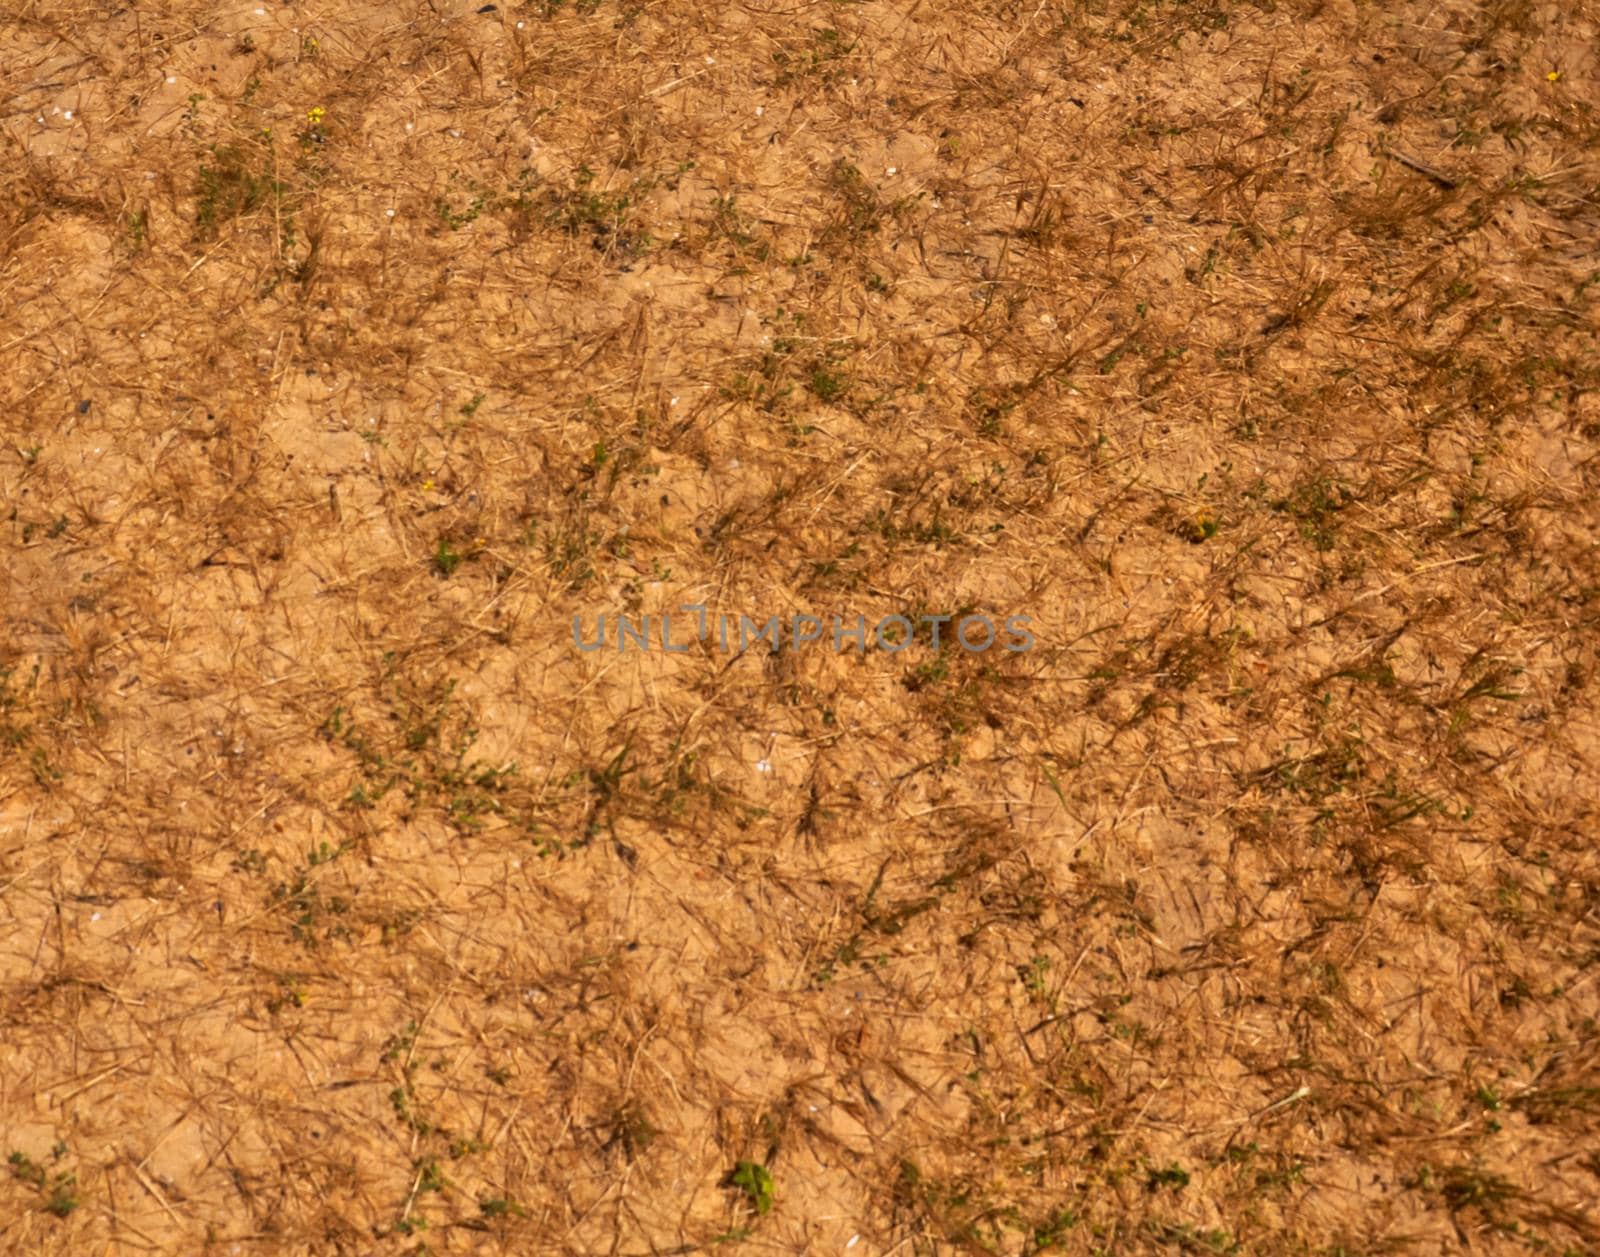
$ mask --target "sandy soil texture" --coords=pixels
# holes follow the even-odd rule
[[[1595,1254],[1600,1241],[1600,9],[1592,0],[731,0],[8,1],[0,26],[0,1253],[28,1255],[750,1254]]]

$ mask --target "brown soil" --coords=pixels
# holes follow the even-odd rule
[[[585,1254],[1592,1253],[1600,1251],[1600,303],[1600,9],[1588,0],[1071,0],[666,2],[99,4],[12,0],[0,18],[0,1150],[0,1251],[21,1254]],[[931,646],[833,650],[831,617],[1028,616],[1033,650]],[[576,648],[600,614],[673,618],[684,652]],[[738,616],[822,619],[820,643],[738,646]]]

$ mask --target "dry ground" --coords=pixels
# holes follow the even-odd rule
[[[1600,12],[1590,0],[1064,0],[371,2],[8,0],[0,30],[0,1159],[0,1247],[6,1254],[1593,1253],[1600,1251],[1600,461]],[[1033,651],[762,649],[579,652],[572,616],[659,614],[693,602],[725,615],[1030,615]]]

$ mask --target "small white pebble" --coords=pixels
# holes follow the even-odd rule
[[[679,397],[671,397],[669,405],[674,407],[679,404]]]
[[[253,13],[258,16],[265,16],[267,11],[263,8],[256,8]]]
[[[102,914],[97,911],[92,913],[90,918],[91,922],[97,922],[102,919]]]
[[[414,124],[408,121],[405,125],[405,132],[410,133],[414,131]]]
[[[177,80],[175,76],[168,75],[164,81],[168,84],[175,84]]]
[[[393,219],[396,215],[396,211],[392,208],[385,211],[386,217]]]
[[[524,22],[519,21],[515,24],[517,29],[524,29]]]
[[[897,172],[897,168],[892,166],[886,169],[886,174],[893,177]]]
[[[706,65],[710,66],[716,64],[715,58],[708,54],[704,59]]]
[[[73,110],[66,110],[63,115],[66,120],[70,121],[73,117]]]
[[[763,759],[757,762],[756,769],[760,772],[768,774],[772,773],[772,766],[768,760]]]
[[[764,115],[765,110],[763,106],[757,106],[755,110],[756,115],[760,116]]]
[[[848,1249],[855,1247],[861,1237],[857,1234],[852,1236],[850,1240],[847,1242],[846,1247]]]

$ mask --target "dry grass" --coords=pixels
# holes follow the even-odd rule
[[[1600,61],[1594,4],[1399,0],[680,3],[97,5],[21,0],[0,17],[0,490],[0,1158],[0,1247],[12,1253],[1589,1253],[1600,1250],[1600,726]],[[689,602],[734,615],[1031,615],[1033,651],[579,653],[571,618],[672,611]]]

